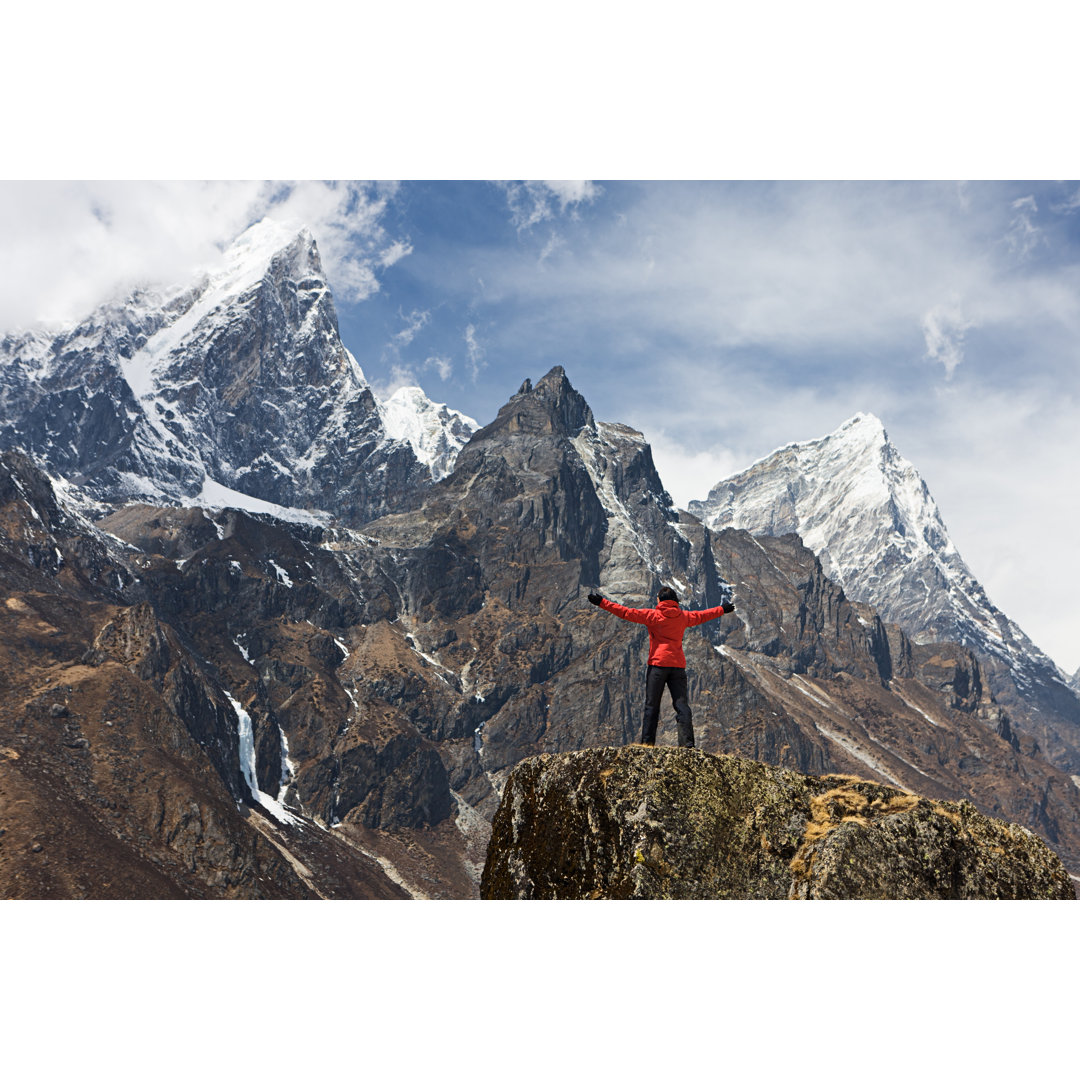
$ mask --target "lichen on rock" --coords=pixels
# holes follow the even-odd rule
[[[484,899],[680,898],[685,899],[1073,899],[1070,877],[1058,857],[1027,829],[986,817],[969,803],[935,801],[851,776],[810,776],[740,758],[685,748],[627,746],[542,755],[521,762],[510,775],[494,823],[480,890]]]

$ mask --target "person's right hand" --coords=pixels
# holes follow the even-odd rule
[[[728,614],[732,613],[735,609],[734,604],[730,601],[725,601],[721,606],[722,610],[724,614]]]

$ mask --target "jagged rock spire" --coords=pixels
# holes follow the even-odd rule
[[[561,435],[572,438],[585,428],[595,428],[595,421],[591,410],[584,398],[571,384],[563,368],[557,365],[534,385],[527,377],[517,393],[500,410],[495,420],[476,434],[474,441],[492,437],[498,434]]]

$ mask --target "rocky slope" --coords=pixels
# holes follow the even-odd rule
[[[969,802],[938,802],[848,776],[811,777],[737,758],[708,755],[697,749],[628,747],[541,756],[520,763],[510,776],[495,822],[480,889],[486,899],[1075,899],[1069,875],[1057,857],[1028,830],[983,816]]]
[[[877,417],[859,413],[826,438],[785,446],[739,474],[717,483],[706,499],[689,506],[710,528],[738,527],[759,535],[797,534],[821,560],[825,572],[853,599],[872,605],[887,621],[898,623],[916,643],[956,642],[974,651],[997,702],[1007,707],[1017,728],[1034,736],[1051,760],[1072,773],[1080,772],[1080,698],[1051,660],[1015,624],[993,605],[953,544],[936,505],[918,472],[895,448]]]
[[[320,827],[310,816],[288,814],[275,802],[283,786],[283,739],[270,749],[265,725],[260,732],[258,777],[249,765],[257,746],[245,743],[240,707],[220,666],[195,650],[181,623],[175,627],[158,617],[138,576],[153,567],[60,505],[45,477],[18,454],[0,457],[0,576],[5,584],[0,626],[0,896],[8,898],[228,898],[405,897],[412,893],[362,833],[348,837]]]

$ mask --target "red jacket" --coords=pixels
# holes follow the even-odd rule
[[[646,625],[649,632],[650,645],[648,665],[655,666],[685,668],[687,662],[681,645],[685,629],[723,616],[722,607],[693,611],[684,611],[676,601],[668,600],[659,601],[656,608],[646,609],[629,608],[606,599],[601,600],[600,607],[625,620]]]

